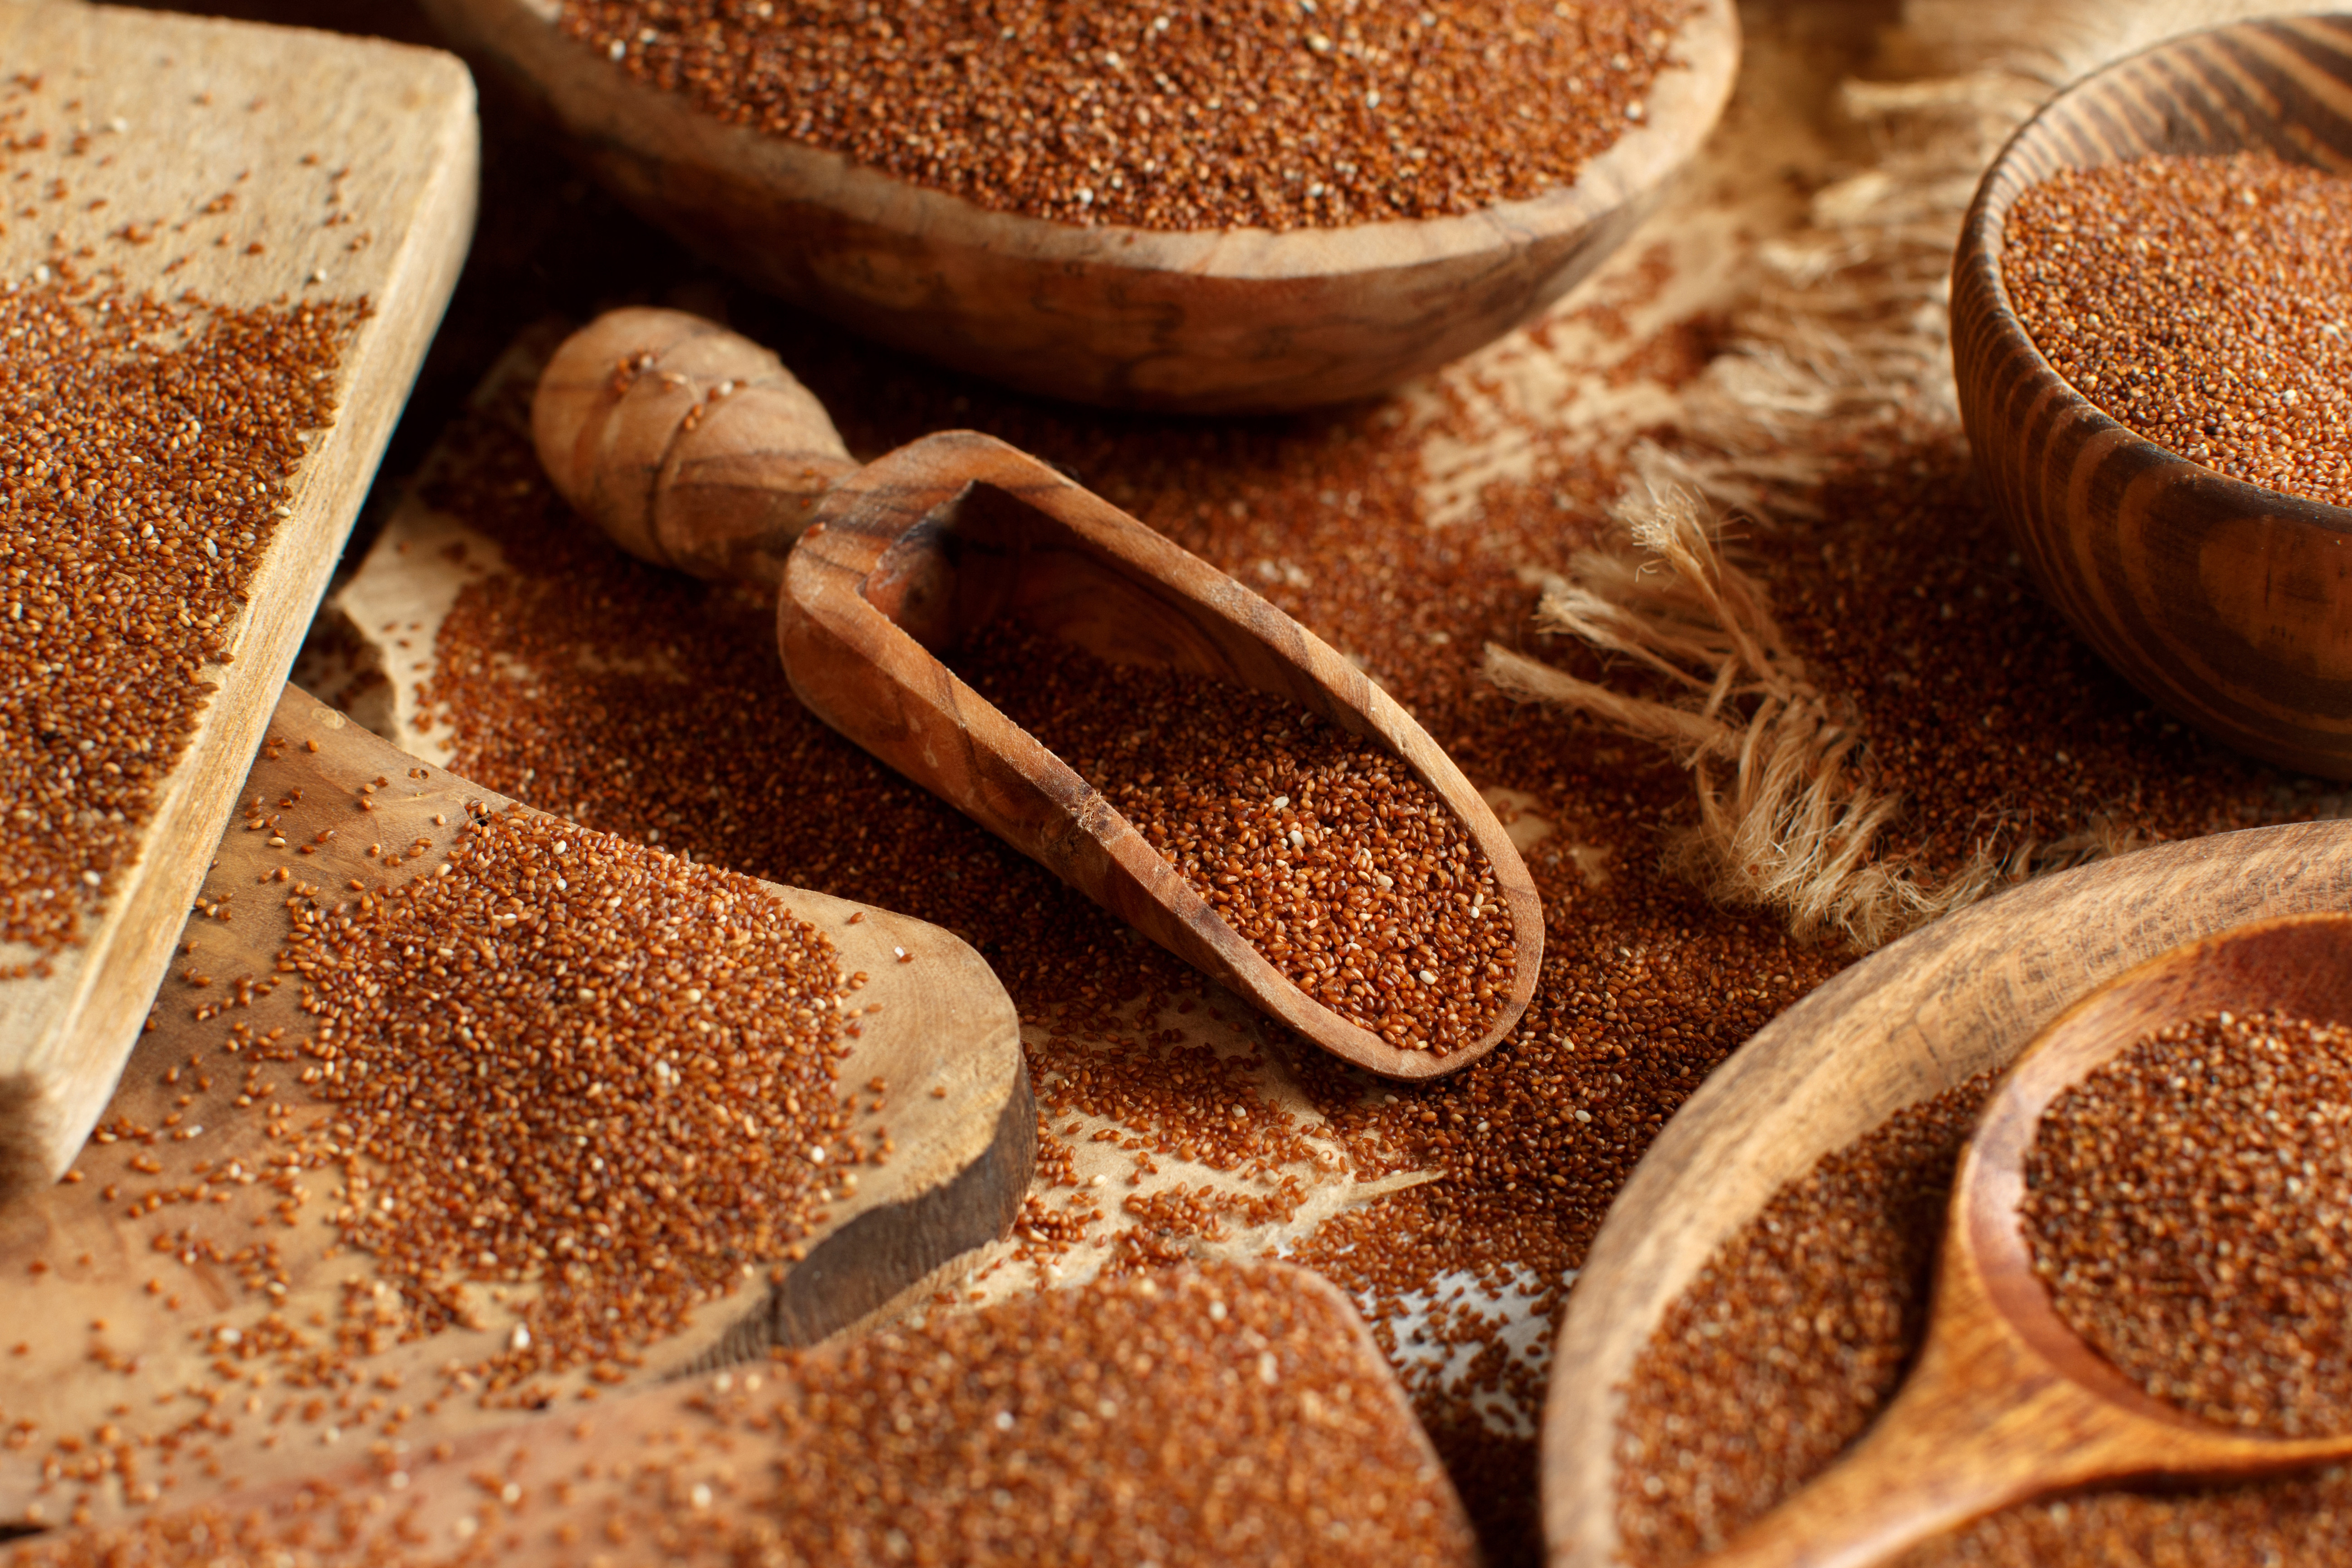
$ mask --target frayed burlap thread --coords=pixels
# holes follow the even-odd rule
[[[2105,819],[2059,840],[2037,839],[2013,825],[1990,824],[1959,868],[1938,878],[1880,852],[1903,803],[1872,781],[1865,739],[1834,695],[1818,689],[1780,637],[1764,588],[1733,559],[1734,527],[1764,531],[1766,516],[1810,510],[1805,490],[1827,475],[1832,452],[1865,451],[1895,414],[1958,427],[1947,333],[1951,247],[1979,178],[2003,142],[2054,89],[2103,64],[2182,32],[2279,8],[2252,0],[2166,0],[2138,8],[2083,0],[1914,0],[1885,56],[1913,79],[1847,83],[1842,105],[1874,149],[1869,166],[1814,195],[1805,226],[1766,249],[1767,275],[1735,322],[1734,344],[1685,393],[1678,453],[1636,450],[1636,479],[1614,511],[1622,531],[1545,587],[1536,629],[1580,640],[1623,671],[1641,670],[1668,694],[1653,698],[1571,676],[1517,651],[1489,646],[1486,673],[1507,694],[1563,707],[1669,751],[1693,773],[1698,820],[1671,839],[1665,858],[1722,903],[1773,910],[1801,939],[1839,938],[1865,952],[2014,880],[2127,851],[2139,840]]]

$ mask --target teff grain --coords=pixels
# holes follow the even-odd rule
[[[907,1324],[638,1398],[579,1423],[543,1422],[467,1453],[416,1454],[110,1529],[41,1538],[6,1554],[15,1568],[292,1560],[328,1565],[445,1561],[1022,1564],[1037,1561],[1045,1529],[1055,1561],[1114,1563],[1468,1564],[1477,1554],[1457,1500],[1343,1299],[1300,1270],[1217,1265],[1037,1297],[927,1324]]]
[[[9,285],[0,300],[0,824],[9,852],[0,858],[0,938],[47,955],[80,941],[140,853],[142,835],[213,690],[205,670],[228,658],[254,570],[271,543],[306,436],[333,420],[333,371],[365,303],[231,310],[186,298],[165,303],[61,278],[45,286]]]
[[[515,1340],[486,1377],[493,1391],[539,1372],[614,1359],[677,1327],[691,1308],[737,1285],[745,1264],[767,1264],[811,1229],[825,1169],[856,1160],[836,1106],[842,982],[830,940],[749,879],[677,859],[558,820],[512,812],[471,822],[435,872],[329,909],[298,898],[281,963],[299,974],[317,1031],[298,1048],[318,1064],[317,1092],[336,1107],[333,1136],[310,1152],[345,1165],[352,1202],[337,1219],[401,1288],[424,1332],[466,1319],[463,1282],[543,1280]]]
[[[2238,1016],[2223,1012],[2167,1027],[2135,1044],[2062,1093],[2042,1115],[2025,1161],[2021,1220],[2040,1274],[2062,1319],[2145,1391],[2212,1422],[2298,1436],[2341,1431],[2352,1425],[2352,1359],[2346,1342],[2352,1248],[2344,1227],[2352,1182],[2352,1028],[2274,1015]]]
[[[989,626],[956,659],[958,673],[1098,789],[1232,928],[1310,996],[1396,1047],[1445,1054],[1483,1038],[1507,1000],[1517,963],[1510,916],[1496,889],[1492,865],[1444,800],[1384,746],[1343,731],[1282,699],[1179,671],[1112,664],[1014,622]]]
[[[2008,217],[2001,263],[2004,281],[2028,332],[2059,374],[2111,416],[2158,446],[2235,479],[2336,506],[2352,505],[2352,328],[2343,306],[2352,284],[2352,177],[2251,153],[2224,157],[2158,154],[2058,174],[2021,194]]]
[[[1572,184],[1584,164],[1648,118],[1645,99],[1691,6],[1686,0],[1432,0],[1412,5],[1240,0],[1173,7],[1150,0],[973,0],[840,5],[816,0],[563,0],[560,26],[604,58],[727,122],[837,153],[856,163],[991,209],[1071,223],[1181,231],[1250,226],[1279,230],[1454,216]]]

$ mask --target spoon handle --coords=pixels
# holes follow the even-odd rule
[[[2145,1426],[2081,1386],[2011,1331],[1993,1305],[1997,1295],[1969,1249],[1947,1234],[1927,1342],[1896,1396],[1856,1446],[1819,1479],[1745,1530],[1706,1562],[1706,1568],[1864,1568],[1893,1561],[1910,1546],[2011,1504],[2101,1479],[2152,1470]]]
[[[731,578],[772,587],[781,581],[784,559],[832,484],[856,468],[822,405],[764,348],[708,320],[676,310],[628,307],[608,312],[568,338],[550,360],[532,401],[532,436],[541,464],[564,499],[639,557],[706,578]]]

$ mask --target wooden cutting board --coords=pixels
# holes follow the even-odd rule
[[[226,650],[199,674],[217,689],[158,786],[135,864],[119,873],[110,899],[86,910],[83,942],[52,955],[0,945],[0,972],[32,964],[34,973],[0,984],[0,1156],[20,1184],[57,1175],[74,1156],[114,1086],[258,739],[453,286],[470,235],[477,185],[477,132],[472,80],[457,59],[436,51],[309,32],[74,4],[0,2],[0,78],[7,81],[5,212],[0,218],[0,286],[47,284],[52,261],[70,261],[86,275],[114,274],[126,292],[244,307],[364,298],[372,303],[334,372],[338,417],[311,439],[243,606],[225,624]]]
[[[2009,1061],[2055,1016],[2094,985],[2170,948],[2255,919],[2352,908],[2352,822],[2335,821],[2239,831],[2163,846],[2033,881],[1937,921],[1843,972],[1762,1029],[1693,1096],[1646,1154],[1610,1212],[1570,1299],[1545,1416],[1541,1471],[1547,1542],[1553,1564],[1599,1568],[1616,1561],[1620,1386],[1694,1275],[1786,1184],[1906,1108]]]
[[[184,1502],[226,1484],[255,1484],[396,1443],[425,1450],[457,1434],[516,1420],[443,1380],[447,1363],[478,1363],[509,1340],[527,1289],[466,1286],[472,1324],[358,1353],[347,1375],[321,1378],[245,1346],[275,1312],[292,1331],[331,1342],[388,1289],[367,1254],[342,1247],[333,1215],[351,1197],[335,1168],[292,1171],[284,1163],[301,1128],[332,1125],[331,1107],[304,1086],[299,1060],[254,1064],[230,1043],[305,1027],[299,986],[277,984],[289,893],[320,888],[350,900],[433,873],[467,815],[510,803],[415,759],[289,686],[238,801],[260,803],[223,836],[145,1033],[92,1141],[64,1182],[0,1210],[0,1292],[14,1309],[0,1328],[0,1521],[68,1522],[80,1509],[102,1520],[152,1495]],[[794,1258],[768,1260],[630,1367],[538,1378],[556,1415],[582,1414],[582,1401],[783,1345],[807,1345],[944,1281],[1011,1226],[1034,1165],[1035,1118],[1013,1004],[978,954],[937,927],[817,893],[770,887],[773,895],[832,938],[844,973],[870,975],[856,1001],[868,1010],[839,1073],[844,1089],[885,1083],[887,1099],[860,1091],[846,1137],[889,1147],[887,1162],[860,1165]],[[371,843],[404,851],[395,870],[367,852]]]

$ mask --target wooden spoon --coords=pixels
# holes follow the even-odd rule
[[[1534,315],[1596,268],[1634,227],[1720,117],[1738,68],[1740,33],[1732,0],[1698,0],[1678,29],[1637,124],[1580,169],[1574,184],[1460,216],[1317,229],[1170,231],[1068,224],[994,211],[698,110],[685,93],[656,89],[559,29],[557,0],[425,0],[432,18],[490,78],[513,85],[622,201],[748,280],[907,351],[1034,392],[1095,403],[1199,412],[1288,409],[1371,395],[1466,353]]]
[[[2021,1054],[1988,1104],[1958,1166],[1926,1342],[1907,1381],[1865,1436],[1830,1471],[1706,1560],[1710,1568],[1855,1568],[1887,1562],[1925,1539],[2013,1503],[2090,1484],[2160,1478],[2238,1479],[2352,1458],[2352,1433],[2309,1440],[2267,1436],[2202,1421],[2146,1394],[2088,1346],[2058,1315],[2037,1275],[2019,1222],[2023,1163],[2044,1110],[2064,1090],[2158,1027],[2223,1009],[2270,1010],[2326,1021],[2352,1018],[2352,916],[2329,912],[2253,923],[2164,954],[2107,983],[2061,1016]]]
[[[550,362],[533,405],[533,439],[558,489],[636,554],[702,574],[781,582],[779,647],[794,689],[819,717],[1157,941],[1337,1056],[1391,1079],[1440,1077],[1479,1058],[1509,1033],[1532,994],[1542,954],[1542,912],[1528,869],[1490,808],[1417,722],[1344,658],[1272,605],[1037,459],[986,436],[959,431],[927,437],[859,469],[818,405],[766,350],[698,317],[635,308],[610,313],[569,339]],[[1517,969],[1494,1024],[1476,1042],[1442,1056],[1396,1047],[1310,998],[1256,952],[1076,773],[956,677],[934,654],[1001,616],[1013,616],[1112,661],[1172,667],[1274,694],[1394,752],[1446,803],[1489,859],[1516,936]]]

